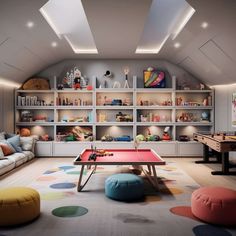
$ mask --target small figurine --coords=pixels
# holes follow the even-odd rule
[[[200,90],[204,90],[205,89],[205,85],[201,83],[200,84]]]
[[[165,127],[164,132],[162,138],[162,140],[167,141],[171,140],[171,138],[168,132],[169,132],[170,127]]]
[[[80,83],[80,78],[79,77],[75,77],[74,81],[73,88],[76,90],[81,88]]]
[[[129,88],[128,79],[128,75],[129,71],[130,71],[128,67],[125,67],[124,70],[125,77],[125,81],[124,88]]]

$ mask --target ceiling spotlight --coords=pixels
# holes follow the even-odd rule
[[[26,23],[26,26],[29,28],[33,28],[35,24],[33,23],[35,22],[29,21]]]
[[[205,29],[207,28],[209,24],[206,22],[202,22],[201,26],[204,30]]]
[[[54,42],[51,43],[51,46],[55,48],[56,47],[58,46],[58,43],[54,41]]]
[[[174,45],[175,48],[178,48],[182,45],[178,42],[176,42]]]

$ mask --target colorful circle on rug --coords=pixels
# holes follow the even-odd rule
[[[174,207],[170,209],[170,212],[176,215],[186,217],[194,220],[199,221],[198,218],[197,218],[192,214],[191,207],[189,206],[176,206],[178,207]]]
[[[75,183],[65,182],[63,183],[58,183],[50,185],[50,188],[57,189],[68,189],[76,187],[76,184]]]
[[[175,195],[182,194],[184,191],[180,189],[176,188],[169,187],[171,188],[161,188],[160,191],[161,193],[171,195]]]
[[[148,202],[149,203],[161,201],[161,197],[156,195],[146,195],[145,198],[145,202]]]
[[[80,173],[80,171],[69,171],[67,172],[66,173],[66,174],[75,175],[79,175]],[[84,170],[83,175],[87,175],[87,170]]]
[[[45,193],[41,193],[40,196],[42,200],[60,200],[66,197],[70,197],[75,195],[75,193],[73,192],[49,192]]]
[[[222,227],[218,227],[210,225],[198,225],[193,228],[193,233],[194,231],[195,236],[202,236],[202,235],[206,236],[210,236],[214,235],[215,236],[232,236],[232,234],[223,228]]]
[[[50,169],[44,172],[43,174],[51,174],[62,170],[58,168],[52,168],[54,169]]]
[[[62,206],[64,207],[60,207],[53,210],[52,213],[54,216],[66,218],[71,217],[78,217],[84,215],[88,213],[88,209],[84,207],[80,206]]]
[[[75,168],[74,166],[60,166],[59,169],[66,171],[67,170]]]
[[[35,180],[40,181],[52,181],[58,178],[55,177],[53,176],[41,176]]]
[[[62,192],[47,192],[49,193],[44,193],[40,194],[41,199],[44,200],[58,200],[62,199],[66,197],[64,193]]]
[[[160,181],[159,179],[158,182],[160,184],[176,184],[176,180],[170,179],[168,179],[161,177]]]

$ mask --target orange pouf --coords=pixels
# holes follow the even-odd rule
[[[192,193],[191,202],[191,208],[193,215],[202,220],[206,222],[219,225],[232,226],[236,226],[236,191],[229,189],[221,187],[203,187],[196,190]]]

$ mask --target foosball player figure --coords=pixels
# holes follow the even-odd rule
[[[226,133],[222,133],[222,140],[225,140]]]

